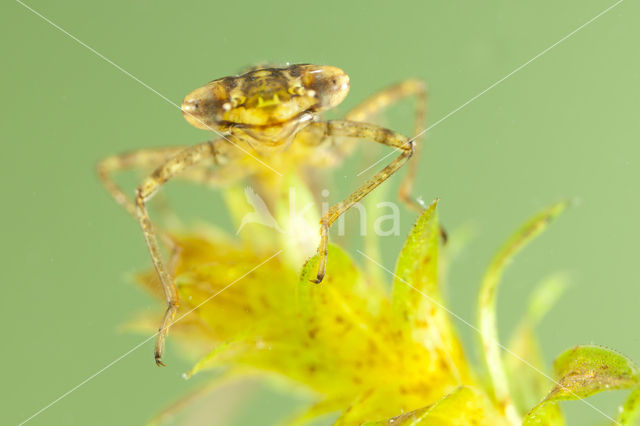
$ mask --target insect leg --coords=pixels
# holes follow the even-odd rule
[[[324,127],[325,137],[351,137],[371,140],[384,145],[396,148],[400,151],[400,155],[366,182],[343,201],[331,207],[320,220],[320,228],[321,241],[317,252],[320,256],[318,272],[315,282],[320,283],[325,276],[328,248],[328,236],[329,228],[342,214],[387,179],[394,173],[413,155],[415,143],[402,135],[387,129],[372,124],[348,121],[315,122],[312,126]]]
[[[377,114],[386,108],[409,96],[416,96],[414,135],[421,135],[415,139],[416,144],[413,158],[409,163],[409,170],[403,179],[398,192],[399,199],[412,209],[421,212],[424,208],[410,196],[411,194],[416,175],[422,143],[424,129],[425,129],[427,109],[427,90],[426,85],[422,80],[414,79],[408,79],[399,83],[389,87],[373,95],[351,110],[346,116],[346,120],[363,122],[373,120]]]
[[[115,182],[112,176],[116,173],[132,169],[141,169],[154,168],[161,164],[169,158],[177,154],[186,147],[163,147],[161,148],[143,149],[107,157],[103,159],[97,164],[96,169],[97,174],[103,185],[116,201],[119,204],[132,216],[136,219],[136,211],[135,204]]]
[[[185,146],[165,147],[138,150],[110,156],[103,159],[97,164],[96,172],[103,185],[112,196],[132,217],[137,218],[135,205],[132,198],[128,197],[123,189],[117,185],[114,179],[114,174],[130,170],[143,171],[148,175],[148,170],[152,170],[170,158],[185,150]],[[212,164],[202,164],[184,171],[177,177],[181,180],[198,183],[212,187],[217,187],[226,182],[235,181],[244,175],[243,171],[234,167],[223,169],[210,167]],[[165,218],[176,218],[165,198],[161,198],[161,193],[153,198],[156,209]],[[218,152],[215,158],[216,165],[222,159],[228,161],[230,157],[227,153]]]
[[[168,271],[162,256],[156,235],[147,210],[146,204],[153,196],[166,182],[187,169],[208,159],[215,158],[216,154],[215,145],[217,141],[203,143],[184,149],[176,155],[167,160],[139,185],[135,200],[135,213],[141,227],[153,262],[161,283],[167,302],[167,308],[161,326],[158,331],[155,349],[155,360],[158,365],[163,366],[165,364],[161,361],[166,335],[178,309],[178,296],[177,289]]]

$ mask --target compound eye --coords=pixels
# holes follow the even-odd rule
[[[208,129],[217,124],[218,116],[223,106],[222,98],[219,94],[217,88],[214,83],[210,84],[197,89],[189,93],[184,99],[181,107],[185,119],[191,124],[196,127],[204,129]]]
[[[302,77],[302,81],[307,91],[314,91],[323,109],[328,109],[337,105],[343,101],[347,94],[349,89],[349,78],[347,74],[339,68],[330,66],[307,66],[305,71]]]

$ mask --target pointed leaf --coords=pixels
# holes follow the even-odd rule
[[[458,384],[464,384],[467,377],[467,368],[460,344],[451,327],[448,311],[444,305],[440,292],[438,271],[439,265],[438,253],[441,234],[436,211],[437,199],[426,209],[418,219],[407,239],[397,261],[392,298],[393,307],[392,311],[394,328],[398,333],[402,341],[413,341],[418,342],[431,351],[434,361],[439,358]]]
[[[560,378],[559,386],[553,389],[546,399],[548,400],[573,399],[577,397],[583,398],[604,390],[625,389],[640,384],[640,369],[628,358],[609,349],[599,346],[589,345],[587,346],[578,346],[563,353],[555,360],[554,367],[556,376]]]
[[[233,353],[241,348],[244,349],[249,346],[247,341],[239,340],[237,341],[231,341],[218,345],[205,356],[198,361],[188,372],[183,374],[184,379],[189,379],[195,374],[202,370],[214,368],[222,364],[225,360],[225,355],[233,354]]]
[[[423,213],[417,221],[407,239],[397,261],[393,286],[393,312],[395,325],[402,333],[410,333],[417,328],[422,328],[422,324],[427,320],[426,315],[440,307],[433,302],[440,303],[440,294],[438,288],[438,244],[439,232],[436,209],[437,201],[434,201]]]
[[[531,410],[525,419],[525,425],[544,424],[546,406],[561,400],[569,400],[582,399],[601,391],[610,390],[626,389],[636,387],[640,384],[640,370],[629,358],[603,347],[592,345],[586,346],[578,346],[563,353],[557,358],[554,367],[555,373],[558,378],[558,382],[543,401]],[[632,400],[631,405],[635,404]]]
[[[523,421],[523,426],[561,426],[565,424],[560,408],[554,401],[540,406],[536,409],[527,414]]]
[[[505,269],[512,257],[528,243],[545,229],[551,220],[558,216],[566,208],[567,202],[561,202],[555,204],[539,213],[531,219],[512,236],[496,255],[488,268],[483,280],[479,296],[479,322],[482,339],[483,349],[488,370],[497,400],[513,423],[519,422],[519,418],[510,395],[507,378],[501,356],[497,330],[496,309],[497,288]]]
[[[365,423],[364,426],[416,426],[420,425],[439,426],[461,426],[465,425],[492,426],[506,425],[505,421],[497,412],[485,395],[469,387],[461,387],[431,406],[420,409],[386,420]]]
[[[631,426],[635,425],[637,421],[640,416],[640,388],[636,388],[629,396],[624,404],[620,413],[617,420],[618,424],[624,426]]]

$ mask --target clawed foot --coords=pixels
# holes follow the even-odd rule
[[[322,281],[324,277],[324,273],[320,273],[320,271],[315,279],[310,279],[309,281],[315,284],[320,284]]]
[[[161,353],[160,355],[157,351],[155,354],[155,362],[158,367],[163,367],[167,365],[161,360]]]

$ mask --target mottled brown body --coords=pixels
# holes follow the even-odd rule
[[[330,208],[320,221],[319,270],[314,282],[320,283],[325,275],[328,246],[329,228],[342,214],[397,171],[416,151],[416,141],[391,130],[366,122],[391,103],[411,95],[417,96],[415,134],[421,134],[426,116],[426,89],[423,81],[407,80],[373,96],[347,114],[345,120],[321,121],[321,114],[342,102],[349,91],[349,76],[337,67],[302,64],[278,68],[255,68],[242,75],[215,80],[189,93],[183,101],[182,110],[186,120],[196,127],[216,131],[222,138],[189,147],[176,147],[142,150],[106,158],[98,166],[99,177],[117,202],[139,221],[155,267],[164,290],[168,307],[159,331],[155,351],[156,364],[161,365],[165,337],[177,310],[179,302],[175,285],[161,253],[156,234],[147,210],[147,203],[164,183],[176,177],[217,187],[246,176],[259,181],[272,181],[293,168],[300,171],[304,168],[331,166],[348,151],[349,140],[365,139],[395,148],[399,153],[398,157],[358,188],[346,199]],[[154,168],[153,172],[139,185],[134,201],[130,200],[111,178],[112,173],[132,168]],[[415,208],[422,208],[409,197],[414,177],[416,161],[413,161],[399,192],[400,199]]]

